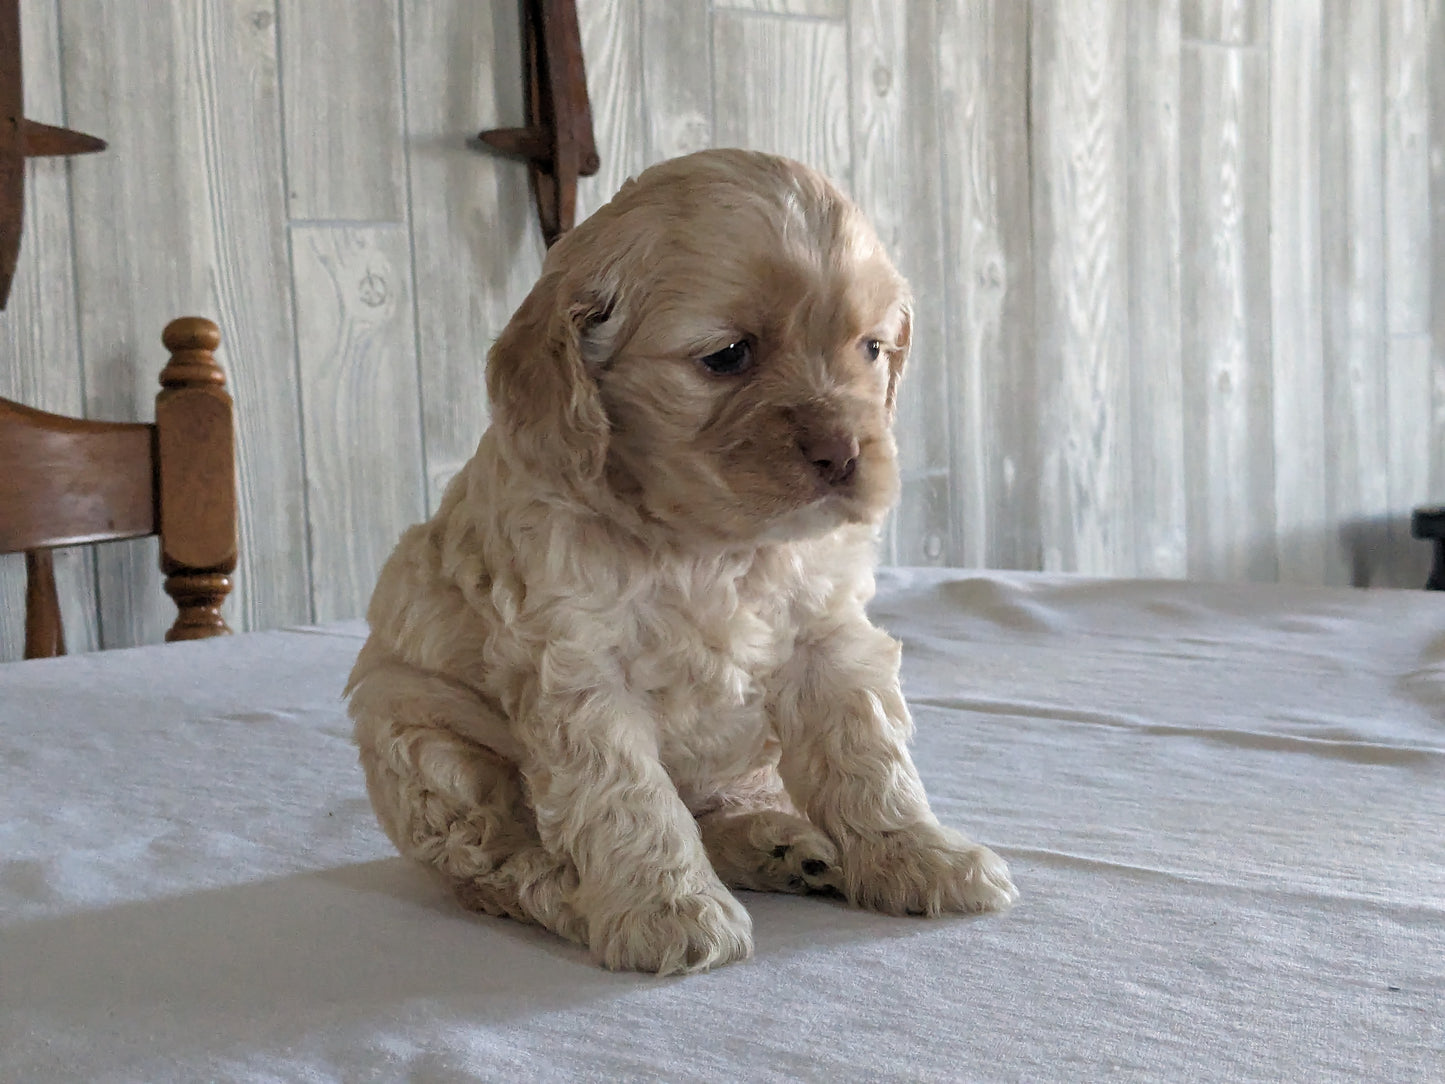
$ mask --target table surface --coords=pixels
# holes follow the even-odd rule
[[[801,1080],[1445,1079],[1445,598],[1431,593],[1086,581],[1067,577],[898,570],[881,574],[875,617],[905,642],[905,682],[919,727],[914,752],[940,818],[997,847],[1024,894],[1012,912],[991,918],[888,919],[826,900],[740,894],[755,919],[756,957],[711,974],[668,980],[598,970],[581,951],[534,928],[463,913],[425,873],[396,856],[373,823],[339,691],[365,629],[350,624],[0,666],[0,1080],[527,1079]]]

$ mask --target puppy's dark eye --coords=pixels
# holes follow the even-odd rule
[[[701,364],[711,372],[720,375],[737,375],[750,368],[753,360],[752,344],[745,338],[699,359]]]
[[[875,361],[880,357],[883,349],[883,345],[881,341],[877,339],[868,339],[863,344],[863,351],[868,360]]]

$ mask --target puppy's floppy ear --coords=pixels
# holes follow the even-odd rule
[[[597,296],[569,297],[565,274],[554,271],[544,274],[512,318],[490,352],[487,370],[487,387],[496,425],[526,462],[549,475],[581,483],[592,483],[601,477],[607,453],[609,425],[594,375],[600,362],[590,332],[612,314],[609,300]]]
[[[896,398],[898,385],[911,347],[912,307],[911,301],[905,301],[901,308],[901,324],[897,339],[897,349],[890,352],[889,361],[889,378],[886,396],[886,405],[890,422],[896,413]]]

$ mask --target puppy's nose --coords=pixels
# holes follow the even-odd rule
[[[800,441],[800,448],[803,454],[824,481],[832,486],[842,485],[852,477],[856,469],[859,452],[859,443],[852,435],[840,433],[831,433],[816,437],[806,437]]]

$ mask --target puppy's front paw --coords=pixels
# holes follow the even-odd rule
[[[750,915],[721,885],[675,899],[645,903],[594,922],[589,940],[594,956],[608,969],[653,972],[663,975],[704,971],[751,955],[753,947]]]
[[[890,914],[936,915],[942,912],[981,912],[1005,908],[1019,897],[1004,862],[994,852],[945,827],[925,824],[870,840],[854,839],[844,849],[844,870],[847,896],[855,905]]]

